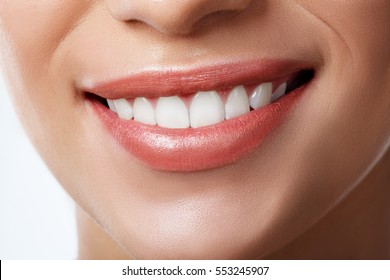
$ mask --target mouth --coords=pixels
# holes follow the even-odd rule
[[[284,119],[315,76],[314,68],[295,61],[254,61],[250,62],[218,65],[190,70],[172,69],[168,71],[152,71],[134,74],[129,77],[103,83],[91,83],[82,89],[88,103],[109,133],[130,155],[153,169],[168,171],[196,171],[214,168],[230,164],[238,160],[261,145],[266,138]]]

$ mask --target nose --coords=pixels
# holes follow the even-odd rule
[[[248,8],[248,7],[253,0],[106,0],[106,4],[109,11],[116,20],[129,22],[138,21],[148,25],[162,33],[167,34],[190,34],[201,22],[205,22],[209,20],[220,20],[228,15],[238,13]]]

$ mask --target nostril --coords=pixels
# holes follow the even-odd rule
[[[200,19],[200,20],[193,25],[193,28],[196,28],[197,26],[210,24],[214,22],[218,21],[222,19],[228,19],[239,13],[236,11],[228,10],[224,10],[222,11],[216,11],[209,14]]]
[[[253,0],[185,0],[181,1],[155,0],[145,0],[141,1],[131,0],[106,0],[106,5],[108,10],[114,19],[130,23],[139,22],[148,25],[161,33],[168,34],[187,34],[193,31],[201,23],[211,23],[238,13],[248,8],[250,4]]]

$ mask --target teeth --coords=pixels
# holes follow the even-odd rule
[[[247,113],[250,111],[249,105],[249,101],[247,93],[244,87],[242,86],[236,86],[230,93],[227,99],[227,101],[225,105],[225,117],[226,119],[230,119]]]
[[[108,107],[109,105],[110,110],[116,113],[117,113],[116,105],[115,104],[114,100],[107,99]]]
[[[133,107],[128,100],[124,98],[113,100],[107,99],[107,103],[111,111],[116,112],[121,119],[130,120],[134,117],[134,120],[141,123],[151,125],[156,125],[167,128],[186,128],[190,127],[195,128],[207,126],[211,125],[243,115],[249,112],[250,108],[257,109],[273,102],[285,95],[287,86],[286,82],[282,84],[273,93],[273,85],[270,81],[259,85],[249,97],[244,86],[237,86],[231,90],[224,105],[220,96],[216,91],[198,92],[193,98],[189,110],[184,102],[179,96],[161,97],[157,101],[156,110],[148,99],[143,97],[135,98]]]
[[[282,84],[277,88],[272,96],[271,102],[273,102],[280,98],[281,97],[285,95],[287,87],[287,83],[284,83]]]
[[[200,127],[206,126],[218,123],[223,121],[225,117],[225,111],[223,103],[219,95],[216,91],[210,91],[206,92],[200,92],[195,95],[190,106],[190,119],[191,127],[195,128]]]
[[[140,97],[141,98],[136,98],[134,102],[134,120],[144,124],[155,125],[156,125],[156,117],[155,110],[152,105],[146,98]]]
[[[253,109],[257,109],[271,103],[271,99],[273,87],[272,83],[263,83],[254,90],[250,97],[250,105]]]
[[[122,119],[129,120],[133,118],[133,110],[130,104],[126,99],[122,98],[120,99],[114,100],[114,104],[119,117]]]
[[[159,98],[156,109],[156,119],[157,123],[160,127],[171,128],[189,128],[189,113],[187,108],[183,101],[177,96],[173,96],[171,97],[163,97]]]

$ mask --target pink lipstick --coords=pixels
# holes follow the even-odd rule
[[[169,171],[194,171],[210,169],[230,164],[238,160],[261,145],[270,133],[280,125],[306,90],[314,72],[310,72],[312,76],[290,80],[286,95],[270,104],[234,118],[225,120],[218,123],[202,127],[192,128],[169,128],[141,123],[133,119],[129,120],[121,119],[102,102],[101,98],[111,99],[144,97],[155,98],[167,96],[176,96],[193,94],[200,91],[207,91],[211,90],[220,91],[240,85],[250,88],[257,84],[277,81],[285,77],[295,76],[303,70],[312,69],[309,65],[295,61],[263,60],[226,64],[219,64],[191,69],[174,69],[145,71],[133,74],[125,78],[101,83],[90,83],[94,85],[82,88],[84,92],[100,98],[86,98],[96,114],[108,132],[127,153],[148,166],[155,169]]]

